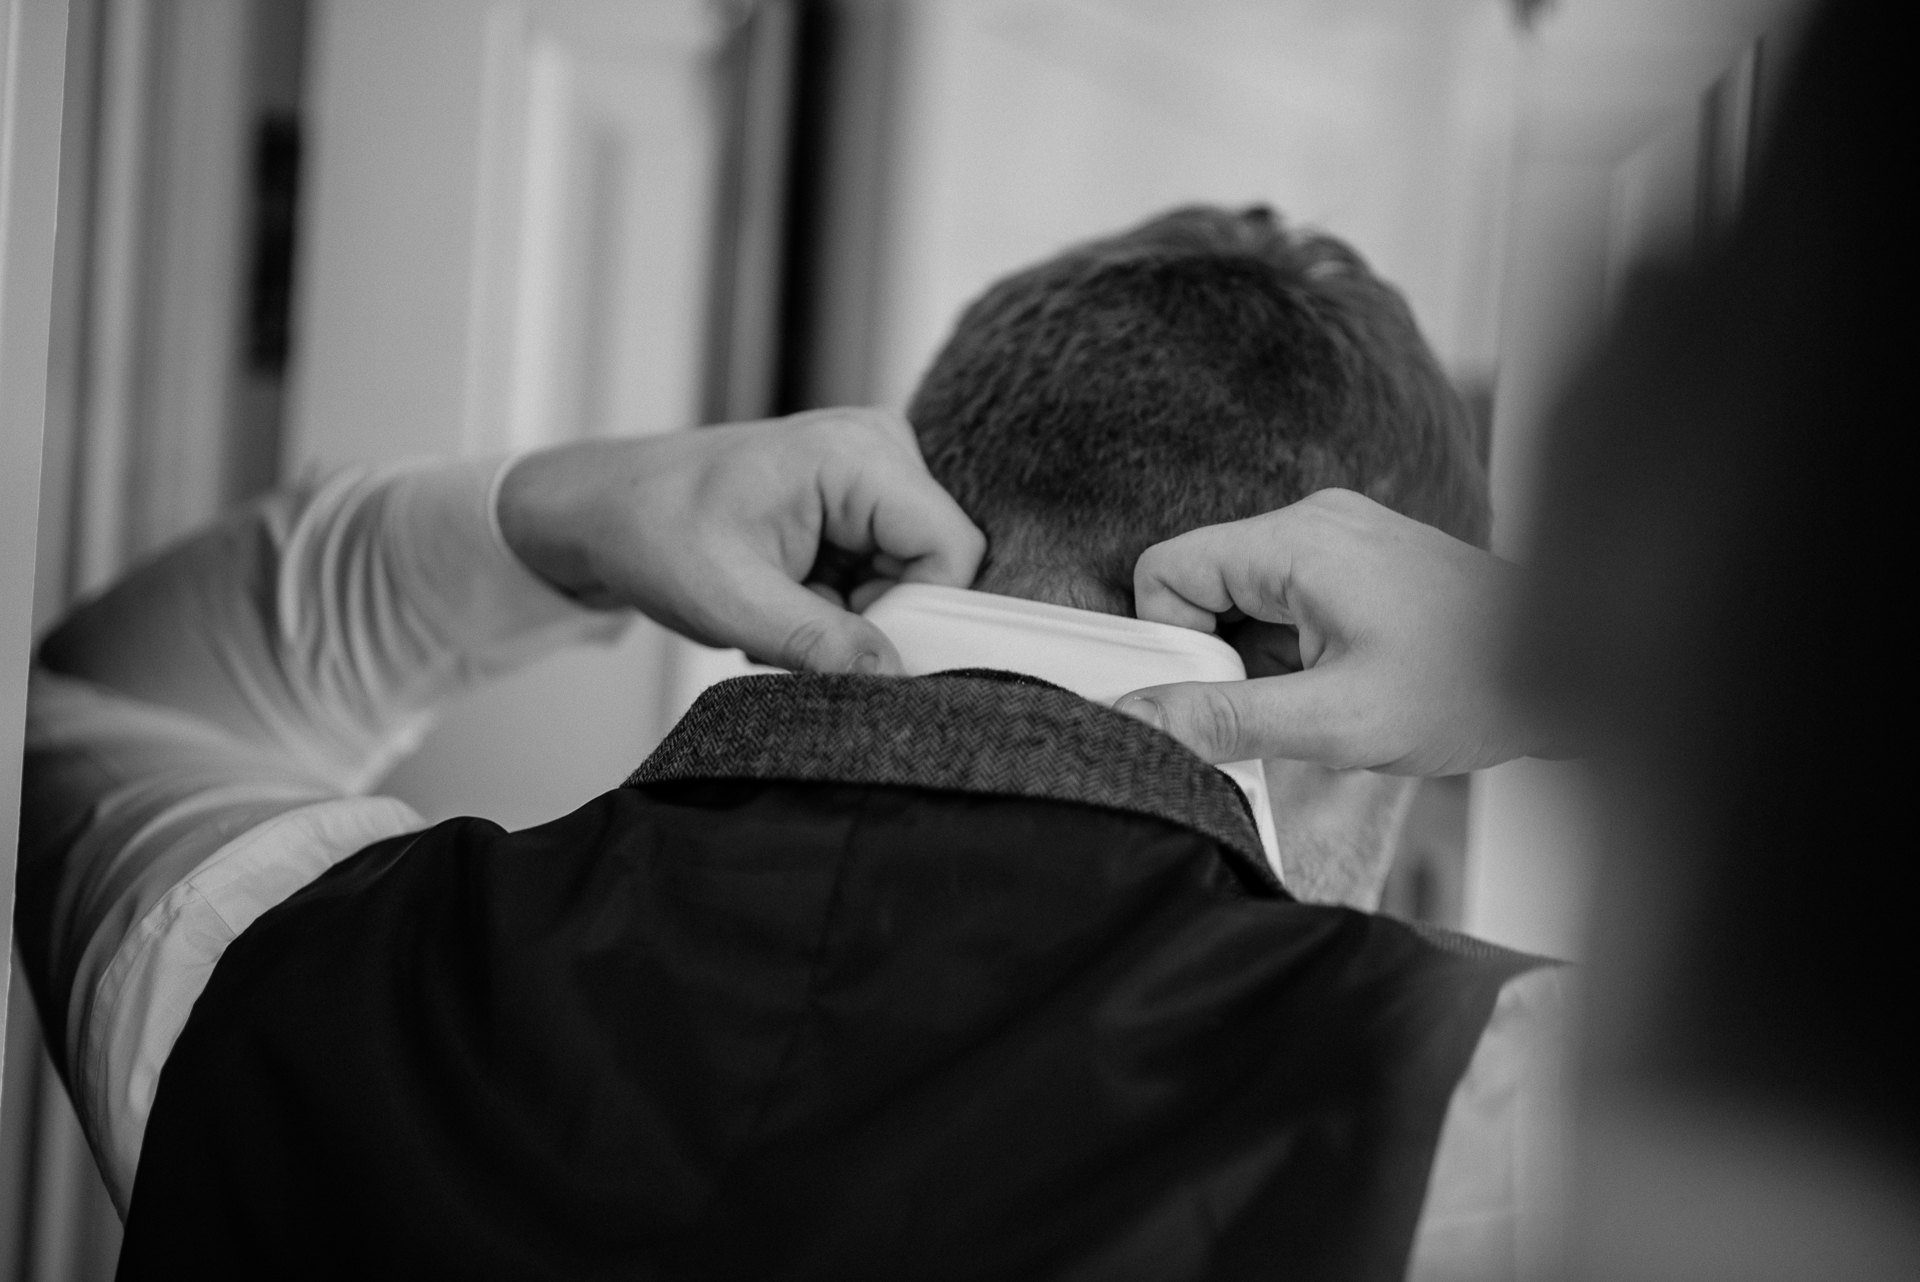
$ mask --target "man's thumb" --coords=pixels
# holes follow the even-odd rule
[[[1117,710],[1145,721],[1175,738],[1211,764],[1275,756],[1320,761],[1331,749],[1321,697],[1325,685],[1312,671],[1238,682],[1191,682],[1146,688],[1126,695],[1114,705]]]
[[[871,622],[788,580],[779,586],[777,602],[769,602],[768,617],[774,627],[765,659],[787,669],[823,673],[863,673],[899,675],[904,669],[893,643]]]

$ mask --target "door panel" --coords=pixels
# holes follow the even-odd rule
[[[305,190],[289,450],[293,469],[422,455],[496,454],[587,436],[665,431],[699,422],[712,231],[725,121],[719,57],[737,10],[692,0],[324,0],[316,9],[308,113],[314,138]],[[667,684],[685,644],[642,620],[614,647],[559,655],[456,706],[387,786],[432,819],[469,812],[517,825],[549,819],[619,781],[664,733]]]

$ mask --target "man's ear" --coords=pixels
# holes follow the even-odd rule
[[[1245,618],[1238,621],[1221,625],[1221,635],[1241,657],[1249,679],[1298,672],[1302,669],[1297,629],[1292,626]]]

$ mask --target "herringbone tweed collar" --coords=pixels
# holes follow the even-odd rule
[[[1156,817],[1207,836],[1236,856],[1257,884],[1278,891],[1246,801],[1232,781],[1167,735],[1049,683],[1011,673],[969,670],[914,678],[810,674],[747,676],[722,682],[705,691],[657,749],[627,781],[627,786],[692,779],[758,779],[920,787],[989,795],[1047,798]]]

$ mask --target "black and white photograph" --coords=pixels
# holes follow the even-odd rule
[[[1893,519],[1911,256],[1897,236],[1896,7],[1853,0],[0,0],[0,1282],[191,1279],[816,1282],[1914,1282],[1920,1271],[1920,985],[1898,831],[1908,670]]]

